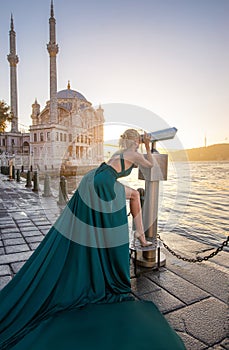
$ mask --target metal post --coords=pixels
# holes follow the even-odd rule
[[[151,268],[165,265],[165,258],[164,254],[160,253],[160,247],[158,250],[157,237],[158,206],[159,198],[159,181],[166,180],[167,178],[167,168],[168,156],[164,154],[159,154],[155,149],[155,145],[152,145],[152,151],[151,149],[154,164],[152,168],[146,168],[140,167],[139,175],[139,179],[145,180],[145,194],[143,210],[143,220],[145,231],[146,238],[147,238],[153,242],[152,247],[142,248],[141,251],[142,254],[138,256],[137,261],[138,265]]]
[[[37,192],[39,191],[38,176],[38,174],[36,170],[33,175],[33,180],[34,186],[32,190],[32,191]]]
[[[12,180],[13,178],[13,163],[11,159],[9,162],[9,180]]]
[[[20,182],[20,171],[21,170],[17,169],[16,174],[16,181],[19,182]]]
[[[11,181],[12,177],[12,165],[10,165],[9,168],[9,178]]]
[[[60,205],[64,205],[68,202],[67,187],[67,182],[64,176],[61,176],[60,180],[59,191],[59,199],[58,204]]]
[[[27,172],[26,183],[25,187],[29,187],[27,188],[32,187],[31,176],[31,172],[28,170]]]
[[[12,169],[12,179],[16,180],[15,179],[15,166],[13,164]]]
[[[144,227],[146,228],[145,235],[149,238],[156,241],[157,237],[157,225],[158,209],[159,187],[159,181],[146,181],[145,184],[145,204],[143,214]],[[156,261],[156,250],[153,250],[149,251],[143,251],[143,257],[151,261]]]
[[[44,190],[43,197],[48,197],[52,196],[50,185],[50,176],[47,174],[46,173],[44,180]]]

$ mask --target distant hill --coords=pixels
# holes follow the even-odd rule
[[[217,144],[204,147],[195,148],[183,150],[169,150],[169,158],[175,161],[187,161],[187,157],[189,161],[229,161],[229,143],[224,143],[220,144]],[[111,154],[112,154],[118,150],[117,140],[113,140],[104,144],[104,152],[105,158],[109,158]],[[158,149],[159,153],[167,153],[162,149]]]
[[[184,151],[174,151],[170,152],[170,157],[175,161],[183,161],[188,159],[190,161],[229,161],[229,143],[224,143],[226,144],[217,144],[205,147],[194,148],[192,149],[188,149]],[[186,152],[186,157],[185,155]]]

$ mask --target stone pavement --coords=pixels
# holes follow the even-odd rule
[[[228,248],[221,252],[217,256],[206,262],[193,264],[179,260],[162,248],[163,252],[166,256],[166,267],[161,267],[159,271],[149,269],[139,277],[131,276],[132,294],[138,299],[150,300],[155,303],[172,326],[183,339],[188,350],[221,349],[229,349],[227,316],[228,288]],[[25,180],[18,183],[14,181],[9,181],[7,176],[0,174],[0,289],[4,287],[30,256],[61,212],[61,208],[57,204],[57,198],[53,197],[43,198],[41,190],[38,194],[25,187]],[[209,253],[209,246],[201,244],[171,233],[169,235],[163,234],[162,239],[179,254],[194,257],[196,253]],[[131,265],[131,272],[133,275],[133,269]],[[168,348],[168,350],[176,350]]]

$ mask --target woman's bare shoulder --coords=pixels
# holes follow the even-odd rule
[[[127,151],[126,149],[123,153],[123,158],[128,161],[135,162],[135,160],[139,159],[139,155],[141,158],[141,154],[137,151],[127,149]]]

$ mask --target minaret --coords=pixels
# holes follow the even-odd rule
[[[50,122],[53,123],[57,123],[58,119],[57,118],[57,76],[56,59],[56,56],[58,52],[58,46],[56,43],[56,28],[55,30],[56,21],[54,17],[53,2],[53,0],[51,0],[51,12],[49,20],[49,28],[50,40],[48,44],[47,45],[47,49],[49,53],[50,59]]]
[[[18,57],[16,54],[16,34],[14,30],[14,28],[13,17],[11,13],[11,26],[9,34],[10,38],[10,52],[7,58],[9,62],[10,66],[10,104],[12,117],[11,128],[11,132],[18,132],[18,117],[17,96],[17,65],[19,61]]]
[[[32,123],[33,125],[37,125],[39,121],[38,118],[38,117],[40,113],[40,103],[39,105],[36,98],[35,101],[32,105],[32,113],[31,117],[32,119]]]

